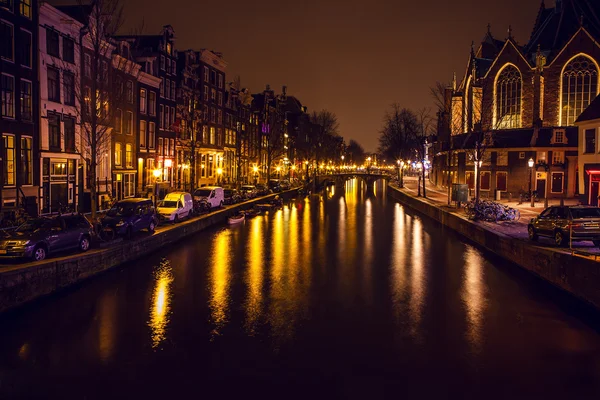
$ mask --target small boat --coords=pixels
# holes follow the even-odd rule
[[[236,224],[244,221],[245,217],[245,214],[240,214],[228,218],[228,223],[231,224]]]
[[[257,208],[258,209],[253,209],[255,208],[248,210],[244,211],[246,218],[251,218],[255,216],[260,215],[262,212],[262,210]]]
[[[256,204],[255,207],[261,210],[268,210],[272,208],[273,208],[273,204],[267,203],[262,203],[260,204]]]

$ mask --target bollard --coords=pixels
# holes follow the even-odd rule
[[[507,201],[512,202],[512,192],[509,192],[509,200]]]
[[[520,194],[519,197],[518,205],[519,203],[519,205],[522,204],[523,200],[523,194]]]

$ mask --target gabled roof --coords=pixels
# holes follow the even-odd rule
[[[579,29],[582,25],[596,40],[600,39],[600,1],[596,0],[558,0],[556,6],[552,8],[545,8],[545,4],[542,2],[530,39],[525,48],[525,52],[530,55],[536,52],[539,45],[541,51],[546,53],[549,63],[554,58]]]
[[[551,144],[554,133],[554,127],[543,127],[537,131],[537,136],[535,136],[536,130],[534,128],[512,129],[493,131],[491,136],[494,144],[489,148],[519,148],[542,147],[577,147],[578,132],[576,127],[568,127],[559,129],[565,129],[566,143],[562,144]],[[454,147],[458,149],[474,149],[476,140],[478,140],[478,136],[475,132],[458,135],[453,137]]]
[[[594,99],[591,103],[580,115],[575,122],[577,123],[594,120],[596,119],[600,119],[600,95]]]

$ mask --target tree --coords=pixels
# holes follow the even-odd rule
[[[272,98],[265,96],[265,114],[266,112],[265,120],[267,121],[263,133],[266,137],[265,142],[265,148],[267,159],[267,179],[271,179],[271,172],[274,162],[279,160],[286,155],[287,151],[285,144],[285,136],[287,133],[287,122],[285,114],[282,110],[282,103],[286,101],[285,92],[280,95]]]
[[[426,174],[426,164],[427,148],[430,141],[429,139],[433,133],[433,120],[430,109],[424,108],[417,111],[418,129],[412,132],[413,136],[410,141],[414,147],[415,153],[422,166],[421,171],[422,195],[426,198],[426,182],[425,178]],[[419,195],[421,192],[421,188],[419,188]]]
[[[112,57],[116,47],[112,39],[123,22],[123,7],[120,0],[94,0],[89,4],[79,3],[79,12],[86,17],[80,33],[81,42],[79,51],[82,75],[72,81],[75,100],[80,106],[76,108],[77,118],[80,122],[79,139],[76,144],[77,151],[86,164],[87,182],[91,197],[91,206],[92,218],[95,218],[98,207],[98,194],[96,180],[101,159],[111,152],[111,136],[117,116],[115,105],[120,103],[127,96],[136,94],[124,89],[124,81],[117,79],[117,71],[133,73],[138,65],[124,57]]]
[[[329,155],[339,151],[340,140],[339,131],[339,123],[336,115],[332,112],[322,109],[324,110],[312,112],[310,119],[313,125],[312,152],[316,167],[314,170],[315,177],[317,173],[319,161],[325,159]]]
[[[355,164],[363,164],[365,160],[365,150],[356,140],[351,140],[346,148],[347,158],[350,161]]]
[[[399,104],[395,103],[391,105],[389,110],[385,112],[383,120],[383,126],[380,131],[378,153],[384,157],[392,160],[405,159],[411,159],[414,154],[414,144],[412,141],[417,137],[418,123],[416,115],[410,109],[402,108]]]

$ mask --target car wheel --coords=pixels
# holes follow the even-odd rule
[[[530,225],[529,227],[528,225],[528,233],[529,239],[533,241],[537,241],[538,237],[538,236],[535,231],[534,227]]]
[[[80,241],[79,246],[80,251],[85,252],[90,248],[90,238],[87,236],[83,236]]]
[[[554,237],[555,244],[558,246],[564,246],[566,241],[564,235],[562,231],[559,230],[555,232]]]
[[[179,222],[179,218],[178,214],[175,214],[174,221],[173,221],[175,224]]]
[[[155,222],[153,221],[151,221],[148,228],[148,232],[152,233],[151,234],[155,232]]]
[[[40,245],[35,248],[33,252],[33,256],[32,256],[34,261],[41,261],[45,259],[47,255],[47,253],[45,247]]]

